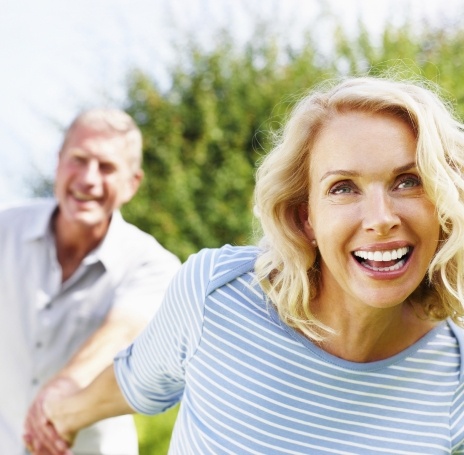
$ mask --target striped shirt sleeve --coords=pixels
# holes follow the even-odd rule
[[[154,414],[162,412],[176,404],[183,394],[186,365],[194,353],[201,337],[203,323],[204,299],[207,287],[213,272],[213,266],[218,250],[205,250],[190,257],[172,281],[165,296],[162,306],[145,330],[130,346],[116,356],[114,365],[116,377],[121,391],[132,408],[141,414]]]

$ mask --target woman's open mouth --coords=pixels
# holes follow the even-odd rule
[[[352,253],[356,260],[363,266],[371,270],[379,272],[390,272],[398,270],[406,263],[412,252],[412,247],[403,247],[395,249],[382,251],[369,251],[357,250]]]

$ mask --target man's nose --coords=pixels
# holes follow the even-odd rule
[[[82,177],[85,183],[93,185],[100,182],[101,176],[99,168],[99,163],[91,160],[92,161],[88,161],[82,171]]]

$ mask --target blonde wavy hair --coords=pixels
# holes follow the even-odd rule
[[[333,86],[315,90],[306,96],[295,106],[274,147],[262,161],[257,171],[255,193],[255,212],[259,219],[263,233],[260,243],[261,251],[255,266],[257,279],[284,322],[316,341],[323,339],[323,334],[332,331],[315,318],[310,309],[310,302],[317,295],[319,284],[318,261],[317,251],[310,243],[303,230],[299,216],[299,206],[308,203],[309,185],[309,169],[312,147],[319,132],[328,120],[341,112],[360,111],[371,113],[387,113],[401,118],[411,126],[417,138],[417,164],[426,194],[435,206],[441,227],[440,244],[421,285],[413,294],[422,303],[425,314],[434,320],[452,319],[462,326],[464,294],[464,126],[456,117],[451,106],[440,97],[430,83],[402,81],[377,77],[348,78]]]

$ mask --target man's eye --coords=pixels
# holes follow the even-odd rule
[[[115,166],[109,163],[101,163],[100,166],[100,170],[105,173],[108,173],[113,172]]]
[[[78,164],[84,164],[86,162],[85,158],[78,156],[73,156],[72,159],[72,161]]]

